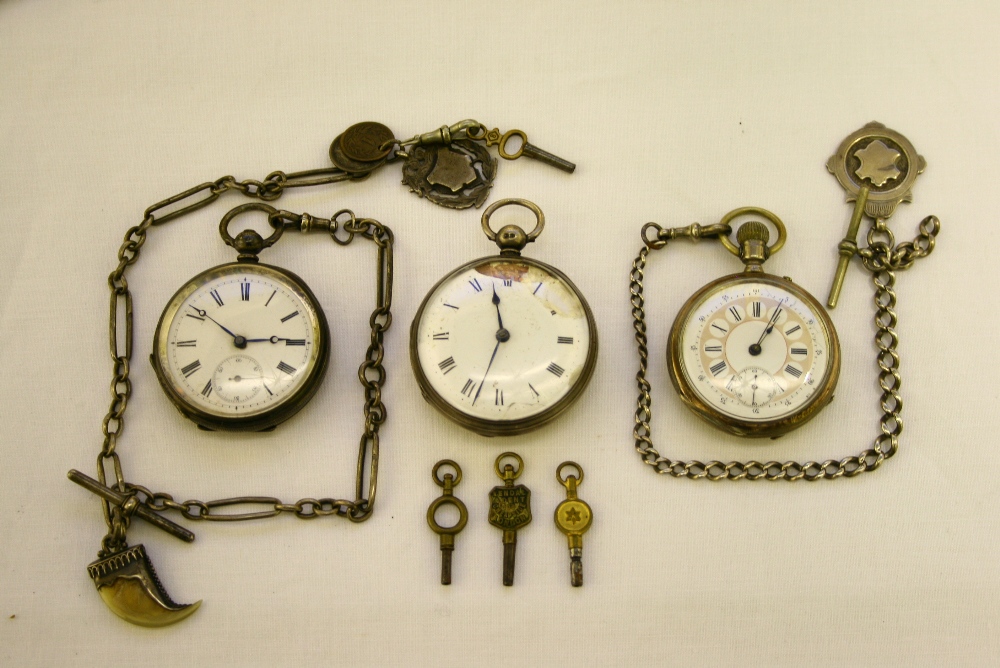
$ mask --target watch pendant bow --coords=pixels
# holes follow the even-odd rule
[[[839,342],[831,321],[818,301],[792,281],[764,274],[763,263],[784,245],[785,227],[775,215],[760,208],[742,208],[729,213],[717,225],[664,228],[651,222],[642,228],[643,246],[631,267],[630,296],[639,361],[637,406],[634,417],[633,442],[643,462],[658,473],[694,479],[721,480],[836,480],[874,471],[898,452],[902,424],[895,284],[897,273],[932,253],[942,225],[936,216],[924,217],[913,240],[897,241],[887,222],[900,203],[912,200],[912,186],[927,164],[903,135],[875,121],[849,135],[826,164],[855,205],[846,236],[837,246],[840,257],[827,303],[832,310],[837,304],[850,260],[857,255],[874,284],[874,341],[880,414],[875,437],[868,448],[851,455],[811,461],[683,461],[664,456],[654,448],[651,429],[651,386],[647,380],[648,356],[643,280],[648,254],[678,238],[715,238],[744,262],[746,271],[713,281],[694,294],[682,308],[671,329],[667,353],[671,381],[686,405],[715,426],[740,436],[776,438],[808,421],[832,400],[840,369]],[[769,229],[760,221],[747,223],[737,230],[737,245],[730,240],[732,220],[747,214],[762,216],[778,230],[778,240],[769,247]],[[864,218],[872,220],[864,244],[857,239]]]
[[[119,254],[121,263],[111,277],[110,339],[116,362],[115,401],[104,423],[105,445],[98,459],[98,480],[72,469],[68,478],[101,498],[108,531],[88,572],[106,606],[123,619],[142,626],[166,626],[190,616],[201,605],[174,603],[160,581],[144,545],[129,546],[126,533],[135,517],[183,541],[194,542],[195,534],[164,516],[167,511],[178,511],[190,520],[249,521],[291,514],[304,519],[336,515],[360,523],[372,515],[377,486],[380,429],[386,414],[380,391],[385,378],[383,336],[391,323],[393,235],[389,228],[370,218],[358,219],[346,208],[328,219],[280,210],[260,202],[238,206],[223,217],[218,230],[224,242],[238,251],[237,261],[211,268],[190,279],[169,301],[157,325],[151,361],[162,387],[179,411],[202,428],[243,431],[272,429],[304,407],[314,395],[327,368],[330,342],[327,322],[318,302],[303,280],[288,270],[259,263],[257,255],[276,242],[286,229],[324,233],[339,245],[346,246],[356,237],[369,240],[377,247],[375,308],[370,317],[371,343],[358,373],[365,397],[363,428],[357,461],[354,497],[307,497],[290,504],[270,496],[239,496],[207,501],[175,501],[171,494],[155,491],[126,479],[117,449],[131,386],[128,375],[133,325],[132,297],[123,273],[135,261],[151,227],[210,203],[217,194],[156,218],[154,211],[202,194],[211,183],[193,188],[148,208],[142,224],[129,230]],[[248,212],[264,213],[273,232],[266,238],[250,228],[233,237],[227,229],[234,218]],[[124,343],[119,347],[118,304],[124,304]]]

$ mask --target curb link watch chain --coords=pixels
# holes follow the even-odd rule
[[[651,222],[646,227],[657,231],[654,239],[643,236],[645,244],[634,261],[630,275],[630,291],[636,341],[638,345],[639,367],[636,377],[639,392],[633,434],[635,446],[643,461],[658,473],[695,479],[724,480],[813,480],[847,477],[874,470],[898,451],[898,437],[902,432],[899,362],[895,306],[895,271],[909,268],[918,259],[930,255],[941,224],[935,216],[928,216],[919,224],[919,233],[913,242],[903,242],[897,246],[884,218],[876,218],[868,234],[868,247],[859,249],[855,243],[849,250],[858,254],[872,278],[875,289],[876,362],[880,370],[878,380],[882,391],[880,403],[883,413],[879,423],[880,431],[872,447],[854,456],[821,462],[735,461],[681,461],[662,456],[653,446],[650,427],[651,413],[650,385],[646,378],[648,355],[643,290],[643,277],[649,250],[664,248],[670,240],[686,236],[696,241],[703,237],[717,239],[732,233],[729,225],[700,226],[696,223],[688,227],[665,229]]]
[[[671,476],[714,480],[814,480],[850,477],[876,469],[897,452],[903,427],[899,364],[895,285],[896,274],[932,252],[941,226],[937,216],[923,218],[914,241],[897,243],[886,222],[900,203],[912,201],[912,185],[927,163],[903,135],[873,121],[847,136],[825,165],[846,191],[847,201],[855,204],[847,234],[838,246],[840,257],[827,305],[835,308],[851,256],[858,254],[874,285],[876,359],[882,414],[872,447],[852,456],[820,462],[736,461],[680,461],[661,456],[654,448],[651,437],[650,385],[646,379],[648,356],[643,290],[643,275],[649,250],[664,248],[670,240],[682,236],[719,239],[730,252],[736,251],[729,239],[733,214],[751,212],[765,215],[779,230],[779,242],[770,249],[774,253],[783,241],[783,224],[763,210],[748,208],[729,213],[718,225],[665,229],[651,222],[642,228],[643,247],[635,259],[630,276],[631,305],[640,366],[636,377],[639,392],[633,432],[635,446],[645,464]],[[824,349],[830,357],[837,346],[831,323],[820,304],[805,291],[776,305],[756,344],[740,349],[747,339],[733,336],[743,328],[755,335],[751,317],[760,317],[766,289],[722,295],[716,312],[732,311],[731,316],[710,321],[713,339],[684,353],[707,358],[711,367],[698,379],[716,383],[730,359],[730,343],[736,360],[751,364],[734,378],[733,397],[718,395],[717,402],[725,404],[736,397],[756,415],[777,402],[789,407],[795,400],[787,392],[796,378],[813,387],[824,382],[805,367],[811,358],[813,370]],[[746,275],[761,271],[751,260],[764,261],[769,253],[754,251],[755,237],[767,242],[767,229],[757,222],[740,227],[741,258],[747,266]],[[777,327],[781,333],[771,337],[770,370],[780,369],[777,377],[769,375],[761,342]],[[857,233],[865,215],[872,220],[865,248],[858,248]],[[832,385],[826,395],[813,389],[813,406],[800,409],[803,414],[832,399]],[[804,333],[814,325],[829,324],[829,340]],[[678,388],[690,408],[712,422],[710,411],[696,405]],[[677,350],[670,348],[672,381],[678,386],[676,372]],[[793,318],[792,312],[809,303],[806,318]],[[698,319],[706,329],[713,314]],[[787,347],[771,345],[785,335]],[[750,405],[747,400],[746,374],[750,377]],[[776,430],[758,435],[780,436],[784,431]],[[747,437],[753,433],[729,429]],[[748,312],[738,302],[747,300]],[[730,282],[730,276],[714,283]],[[742,430],[748,424],[735,424]]]

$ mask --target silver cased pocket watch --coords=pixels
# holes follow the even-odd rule
[[[686,405],[696,414],[721,429],[740,436],[777,438],[808,421],[833,399],[840,371],[840,347],[835,328],[819,301],[790,279],[764,274],[763,263],[783,246],[787,234],[780,218],[760,208],[733,210],[722,222],[723,226],[744,213],[759,213],[768,219],[779,231],[778,241],[768,248],[769,232],[765,224],[755,221],[742,225],[737,232],[737,246],[725,235],[719,237],[723,244],[746,264],[746,270],[710,282],[689,298],[679,312],[670,331],[667,353],[671,382]]]
[[[526,243],[533,242],[544,228],[544,215],[536,205],[523,199],[504,199],[493,204],[482,214],[482,229],[501,249],[500,255],[480,258],[464,264],[441,279],[425,297],[410,327],[410,362],[424,398],[451,420],[483,436],[519,435],[539,427],[558,417],[578,399],[591,379],[597,358],[598,336],[594,315],[580,291],[565,274],[550,265],[520,255]],[[497,208],[513,204],[524,206],[534,213],[538,222],[530,234],[514,224],[493,232],[488,221]]]
[[[212,268],[188,280],[169,301],[160,318],[155,332],[151,362],[164,392],[181,413],[201,427],[209,430],[256,431],[272,429],[302,409],[316,392],[328,366],[330,338],[327,320],[315,296],[301,278],[288,270],[258,263],[257,253],[276,242],[283,230],[279,225],[266,240],[253,230],[244,230],[234,239],[228,232],[228,223],[237,215],[258,205],[254,203],[231,210],[219,225],[222,239],[240,253],[237,261]]]

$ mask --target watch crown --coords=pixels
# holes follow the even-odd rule
[[[740,257],[746,266],[748,271],[761,271],[761,266],[767,259],[770,253],[767,243],[770,236],[768,228],[762,223],[758,221],[751,221],[742,225],[737,232],[737,239],[740,249]]]
[[[497,232],[495,241],[503,254],[519,254],[522,249],[531,241],[523,229],[516,225],[511,224],[503,227]]]
[[[763,223],[756,221],[750,221],[740,226],[737,232],[737,241],[741,247],[746,242],[752,240],[763,242],[765,245],[769,241],[770,233],[767,227]]]
[[[249,262],[254,263],[258,262],[258,255],[264,247],[264,240],[259,233],[252,229],[247,229],[240,232],[235,238],[232,245],[239,253],[238,262]]]

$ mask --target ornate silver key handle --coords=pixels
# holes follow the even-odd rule
[[[677,237],[720,238],[729,234],[728,224],[666,229],[650,222],[642,230],[643,247],[634,262],[630,276],[630,296],[640,365],[636,377],[639,392],[633,432],[634,444],[643,462],[662,474],[695,479],[724,480],[813,480],[849,477],[874,470],[897,452],[902,429],[898,343],[894,272],[911,267],[914,261],[931,253],[941,224],[935,216],[925,217],[913,242],[896,243],[885,221],[901,201],[910,201],[912,184],[926,164],[904,137],[875,122],[848,137],[828,165],[856,204],[847,238],[839,246],[842,257],[829,302],[831,307],[836,303],[849,257],[858,254],[874,283],[876,363],[879,369],[878,382],[881,389],[879,431],[871,447],[853,456],[819,462],[773,461],[680,461],[661,456],[652,443],[650,385],[646,379],[648,355],[643,289],[643,274],[650,249],[660,249]],[[858,248],[855,237],[863,215],[873,217],[865,248]],[[745,398],[747,386],[751,389],[751,402],[759,390],[772,391],[756,380],[748,386],[741,374],[736,383]],[[743,319],[749,312],[733,313],[733,320]],[[772,321],[767,321],[765,332],[772,332]],[[725,347],[715,342],[705,350]],[[790,348],[791,360],[796,358],[794,347]],[[719,326],[725,330],[727,324],[720,319]]]
[[[895,244],[894,236],[887,226],[887,221],[900,203],[912,201],[912,187],[917,177],[926,167],[926,161],[903,135],[877,122],[871,122],[847,137],[827,163],[827,168],[837,179],[847,193],[847,200],[856,202],[847,234],[838,246],[840,257],[828,301],[829,309],[836,307],[851,256],[860,255],[865,268],[872,273],[877,289],[886,290],[893,304],[896,296],[890,291],[894,281],[893,270],[910,268],[915,260],[927,256],[933,250],[936,236],[940,230],[940,221],[934,216],[928,216],[920,223],[915,241]],[[868,248],[858,249],[857,236],[862,219],[867,214],[873,221],[867,237]],[[889,303],[885,314],[895,323],[895,316]],[[876,294],[877,306],[885,298]]]
[[[324,174],[274,172],[263,181],[236,181],[231,175],[198,185],[148,207],[141,222],[128,230],[118,254],[118,264],[107,279],[110,290],[109,341],[113,370],[110,405],[102,424],[103,443],[97,458],[97,481],[73,470],[68,477],[100,497],[107,530],[96,560],[87,568],[102,599],[114,613],[132,623],[147,626],[165,626],[184,619],[196,610],[200,602],[188,605],[173,603],[160,582],[142,544],[129,547],[126,535],[133,517],[140,518],[185,541],[194,541],[194,534],[159,515],[166,511],[179,511],[188,520],[237,521],[270,518],[289,512],[305,520],[334,514],[361,523],[373,513],[378,478],[379,430],[387,415],[381,392],[385,380],[383,334],[390,327],[393,272],[393,234],[389,228],[372,219],[358,218],[345,209],[328,219],[280,210],[263,203],[251,203],[233,210],[222,222],[222,233],[231,216],[245,212],[265,213],[275,240],[283,230],[323,233],[338,245],[348,245],[357,236],[371,241],[376,247],[375,307],[370,317],[371,341],[358,373],[366,397],[353,498],[304,498],[289,504],[270,496],[243,496],[204,502],[196,500],[177,502],[171,494],[153,491],[127,479],[117,450],[125,424],[125,414],[132,392],[130,372],[133,349],[133,299],[125,273],[137,261],[150,229],[203,207],[230,190],[266,201],[277,199],[285,188],[335,182],[349,177],[339,170],[324,170]],[[223,238],[241,253],[255,254],[269,243],[252,230],[246,230],[235,239],[224,233]],[[236,346],[247,345],[247,338],[236,336]],[[225,512],[233,506],[243,506],[244,512]],[[257,345],[274,345],[270,339]],[[272,337],[285,345],[291,341]]]

